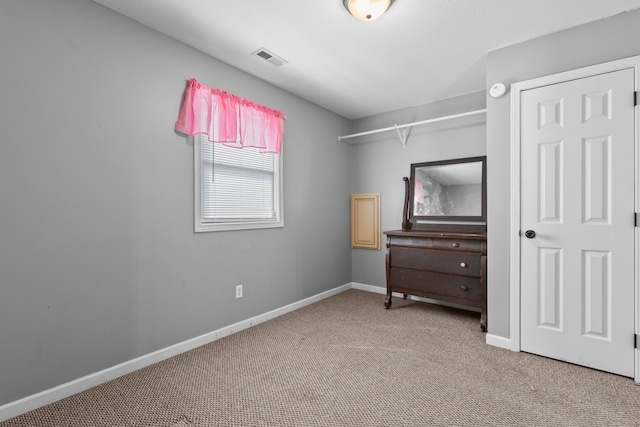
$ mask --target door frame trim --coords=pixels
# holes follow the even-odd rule
[[[532,79],[511,84],[510,103],[510,143],[511,147],[510,168],[510,279],[510,335],[511,351],[521,352],[520,341],[520,322],[521,250],[520,246],[521,214],[521,200],[520,196],[521,182],[521,176],[520,163],[521,159],[520,118],[521,111],[520,107],[522,91],[531,89],[630,68],[634,69],[635,81],[635,90],[638,91],[640,86],[640,55]],[[634,270],[635,304],[635,333],[640,335],[640,290],[639,275],[640,227],[635,228],[635,266]],[[635,107],[635,136],[634,140],[635,162],[635,211],[640,213],[640,175],[639,170],[640,108]],[[640,349],[635,349],[635,382],[640,383]]]

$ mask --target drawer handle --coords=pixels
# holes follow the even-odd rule
[[[468,287],[464,286],[466,285],[461,285],[460,287],[462,291],[466,291],[464,292],[468,291]]]
[[[464,262],[461,262],[460,265],[461,268],[466,268],[467,266],[468,265]]]
[[[451,245],[455,248],[458,248],[459,247],[459,243],[458,242],[455,242]]]

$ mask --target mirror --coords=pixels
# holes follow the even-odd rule
[[[413,224],[434,222],[464,222],[477,223],[484,222],[486,218],[486,156],[411,164],[411,175],[407,190],[409,194],[408,201],[409,221]]]

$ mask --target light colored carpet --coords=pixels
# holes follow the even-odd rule
[[[383,309],[384,296],[356,290],[350,290],[338,295],[20,416],[0,423],[0,427],[127,426],[189,427],[226,426],[328,426],[640,426],[640,388],[630,379],[523,353],[516,353],[486,345],[485,338],[479,327],[479,314],[395,298],[391,310]]]

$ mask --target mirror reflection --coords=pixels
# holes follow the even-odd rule
[[[482,216],[483,165],[481,161],[475,162],[421,166],[417,165],[414,170],[413,216]]]

